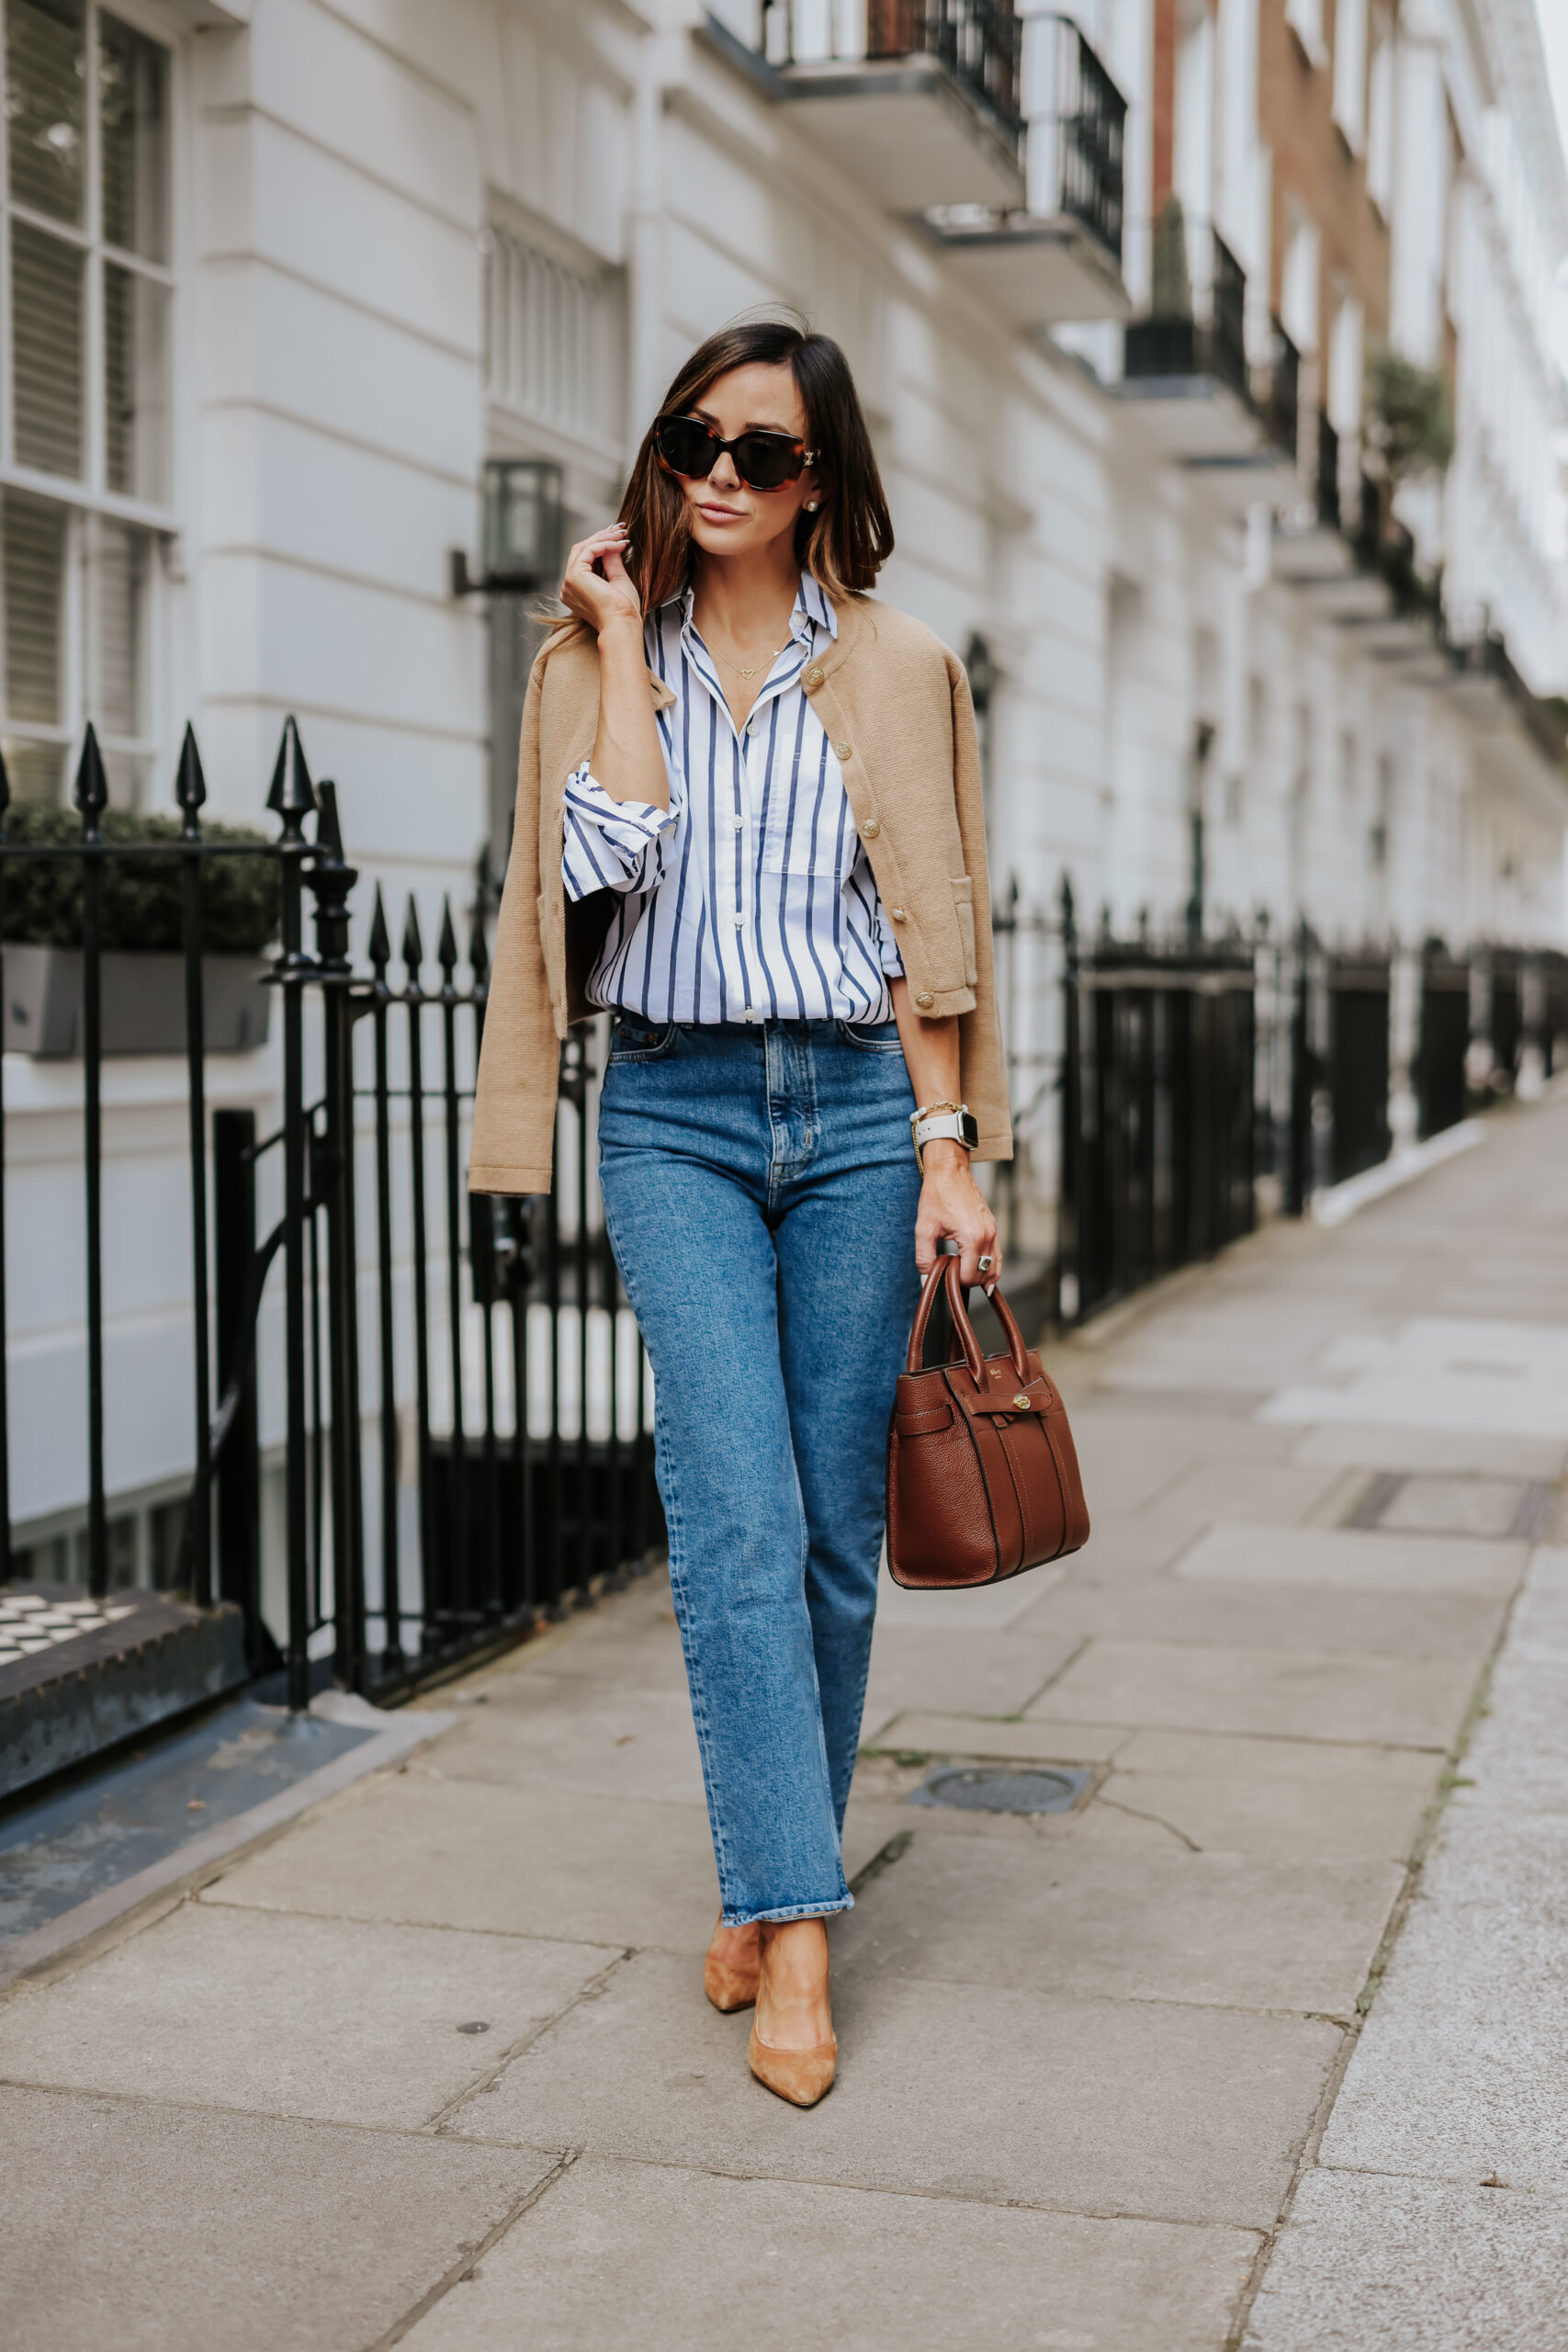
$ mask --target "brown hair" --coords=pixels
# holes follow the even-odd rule
[[[789,365],[806,412],[807,443],[818,450],[818,513],[797,516],[795,550],[799,563],[836,601],[868,589],[894,548],[892,524],[860,401],[846,356],[837,343],[796,320],[775,318],[735,321],[705,340],[679,370],[660,403],[660,414],[689,413],[718,377],[749,364]],[[684,592],[691,568],[689,510],[681,483],[660,466],[649,426],[635,460],[618,518],[629,532],[626,568],[649,614]]]

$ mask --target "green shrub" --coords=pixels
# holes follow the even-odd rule
[[[142,856],[103,861],[100,940],[107,950],[176,953],[183,944],[183,859]],[[279,866],[275,858],[209,856],[202,859],[203,949],[209,954],[257,955],[276,938],[279,916]],[[9,943],[79,947],[81,942],[83,865],[78,859],[6,858],[0,862],[0,936]],[[6,811],[6,842],[62,848],[80,843],[82,820],[76,811],[57,806],[23,801]],[[171,818],[111,809],[105,811],[100,823],[106,842],[179,842],[180,824]],[[267,837],[252,830],[213,823],[202,829],[207,842],[263,844]]]

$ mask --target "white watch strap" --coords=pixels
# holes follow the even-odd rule
[[[948,1138],[964,1141],[963,1114],[958,1112],[931,1114],[916,1122],[914,1132],[917,1146],[922,1148],[932,1139]]]

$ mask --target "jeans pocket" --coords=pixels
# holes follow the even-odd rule
[[[854,1023],[840,1018],[835,1024],[840,1041],[863,1052],[886,1055],[899,1054],[903,1050],[897,1022]]]
[[[630,1016],[617,1015],[613,1027],[607,1067],[622,1063],[652,1061],[668,1053],[675,1037],[676,1023],[649,1023]]]

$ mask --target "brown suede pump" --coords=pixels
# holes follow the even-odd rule
[[[756,2000],[760,1971],[760,1949],[749,1966],[737,1968],[718,1956],[710,1944],[704,1966],[704,1989],[710,2002],[723,2013],[732,2013],[752,2006]],[[723,1924],[721,1917],[716,1935]]]
[[[831,2087],[836,2075],[837,2038],[810,2049],[782,2049],[762,2041],[753,2021],[749,2041],[748,2060],[751,2074],[772,2092],[799,2108],[814,2107]]]

